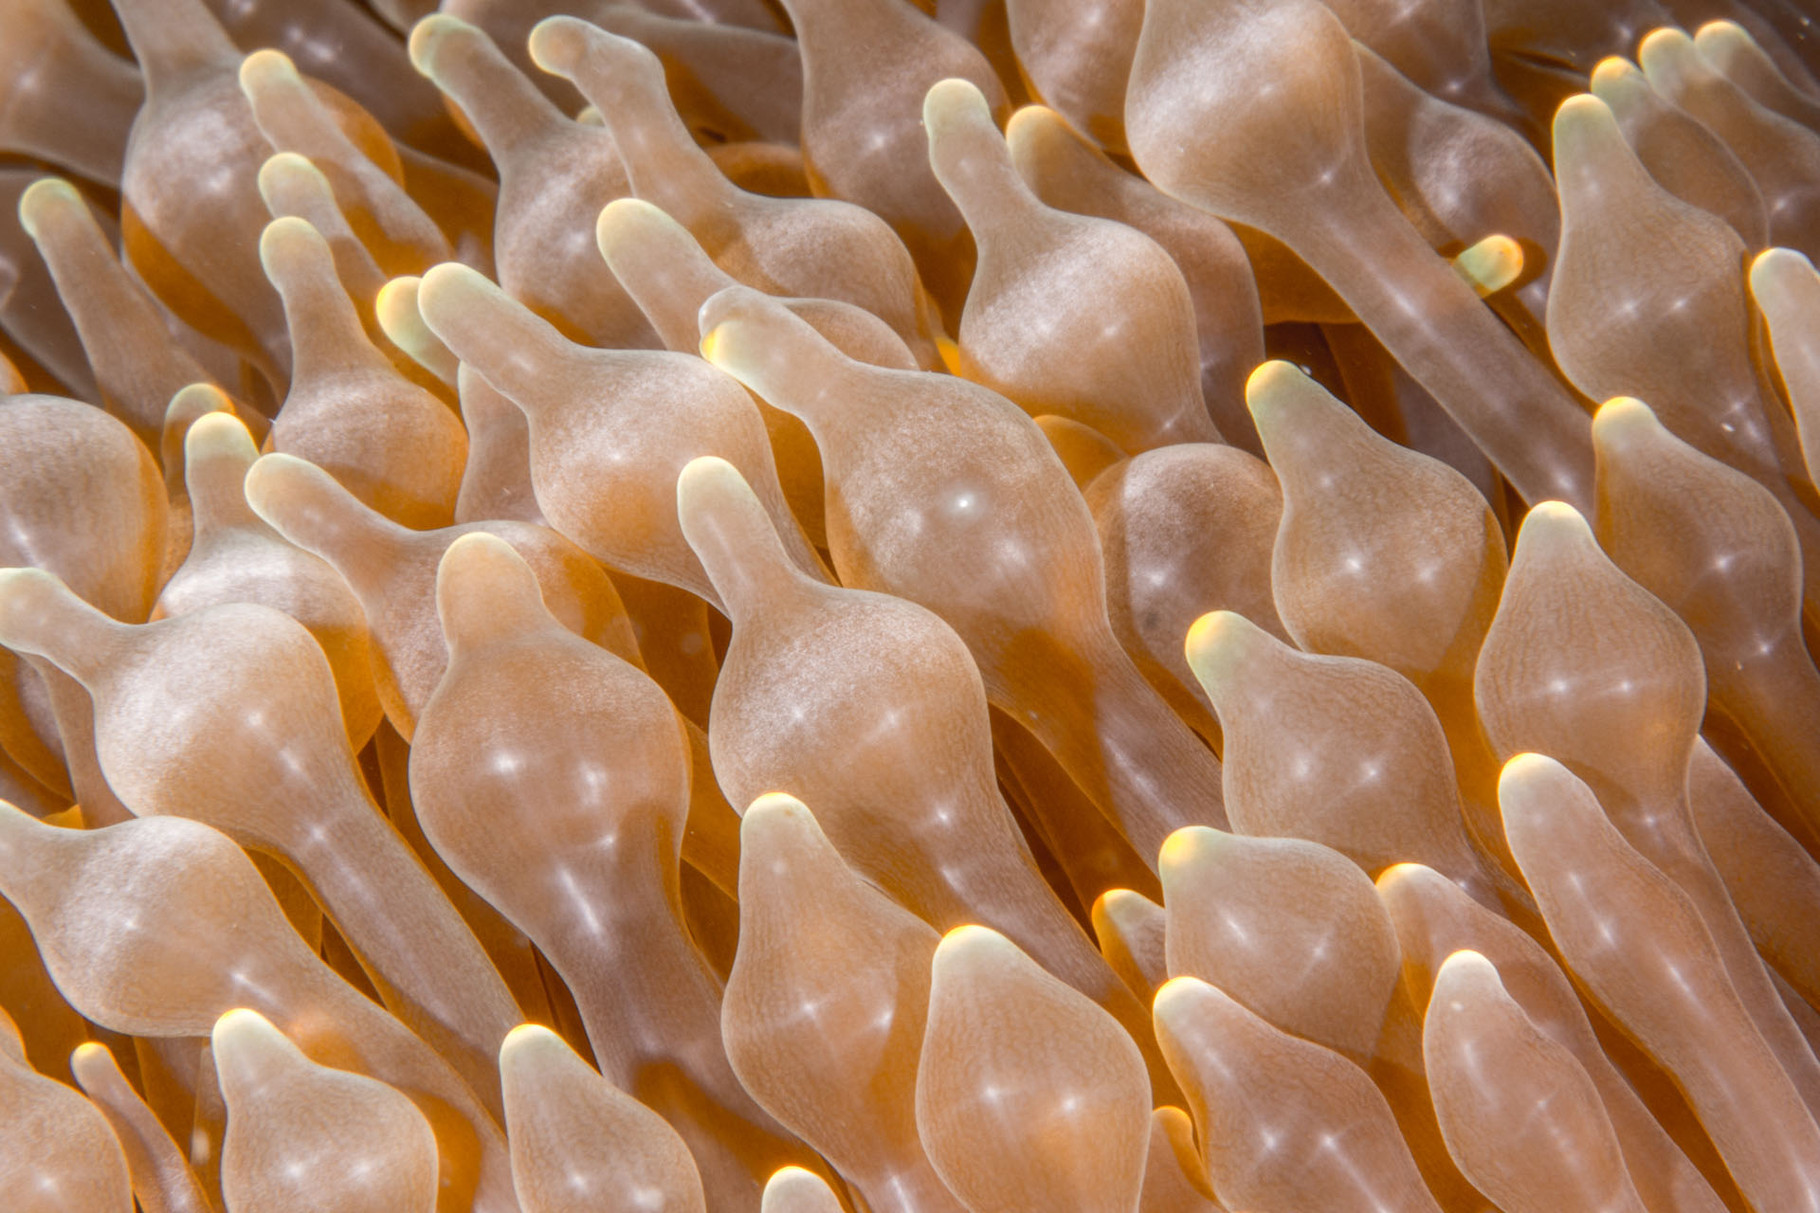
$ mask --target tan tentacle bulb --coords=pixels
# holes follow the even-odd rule
[[[1624,1168],[1619,1146],[1592,1082],[1569,1052],[1538,1029],[1504,990],[1495,967],[1479,953],[1464,951],[1452,954],[1438,972],[1424,1021],[1423,1044],[1429,1081],[1449,1150],[1477,1185],[1510,1213],[1532,1213],[1569,1207],[1620,1213],[1643,1213],[1644,1206]]]
[[[1140,1053],[1112,1019],[1044,972],[1002,936],[984,927],[968,926],[949,931],[934,954],[927,1021],[916,1083],[916,1124],[937,1171],[969,1210],[1131,1209],[1140,1190],[1149,1138],[1149,1090]]]
[[[686,1145],[661,1118],[601,1077],[553,1031],[528,1023],[514,1030],[502,1045],[500,1063],[514,1186],[524,1213],[629,1213],[655,1205],[685,1213],[704,1213],[702,1185]]]
[[[1175,825],[1221,821],[1216,763],[1143,679],[1111,634],[1090,514],[1038,428],[1010,402],[983,387],[950,377],[869,366],[844,356],[790,311],[746,288],[728,288],[702,309],[703,347],[709,359],[776,405],[803,417],[821,448],[831,491],[845,502],[844,519],[829,522],[834,565],[845,583],[910,598],[938,614],[968,642],[991,698],[1038,736],[1091,798],[1149,857]],[[1084,713],[1033,710],[1059,682],[1095,688]],[[954,426],[971,436],[963,451],[933,446],[912,437]],[[904,495],[911,484],[934,509]]]
[[[874,1209],[957,1213],[962,1207],[932,1167],[917,1136],[915,1094],[937,933],[866,884],[847,868],[801,801],[775,793],[748,806],[741,828],[740,944],[723,1002],[722,1031],[735,1072],[765,1106],[831,1161]],[[762,1208],[770,1209],[777,1178],[768,1183]]]
[[[372,1078],[314,1063],[256,1010],[237,1009],[220,1017],[211,1033],[214,1063],[229,1116],[222,1158],[222,1191],[230,1209],[249,1211],[288,1209],[431,1213],[437,1201],[437,1144],[428,1122],[406,1096]]]
[[[551,615],[530,566],[504,541],[481,532],[459,537],[442,557],[436,580],[437,605],[451,658],[412,740],[410,781],[424,833],[455,872],[537,943],[572,991],[595,1054],[612,1083],[659,1110],[689,1144],[713,1199],[738,1207],[755,1206],[761,1176],[804,1153],[739,1084],[721,1045],[719,983],[693,944],[680,912],[680,862],[690,805],[689,741],[681,718],[656,685],[639,669],[568,631]],[[516,703],[517,729],[499,732],[490,711],[502,702]]]
[[[102,1213],[1820,1213],[1820,174],[1818,0],[0,0],[0,1213]]]
[[[1677,1078],[1752,1208],[1820,1209],[1820,1130],[1735,992],[1716,948],[1687,894],[1629,845],[1605,816],[1591,790],[1558,761],[1527,753],[1507,763],[1499,790],[1510,841],[1564,958],[1598,1003]]]

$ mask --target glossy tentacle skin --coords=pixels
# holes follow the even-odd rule
[[[1193,301],[1199,343],[1203,397],[1224,439],[1256,454],[1258,448],[1242,406],[1243,378],[1264,356],[1263,324],[1270,312],[1261,298],[1266,285],[1255,276],[1240,238],[1218,218],[1164,194],[1140,176],[1124,171],[1054,111],[1033,105],[1018,109],[1006,127],[1006,140],[1019,174],[1039,198],[1053,207],[1122,222],[1150,237],[1167,251],[1186,281]],[[1321,290],[1326,289],[1311,273],[1305,279]]]
[[[938,617],[912,604],[880,593],[827,586],[792,567],[749,486],[722,460],[706,458],[690,463],[678,483],[678,510],[684,531],[727,604],[735,628],[715,691],[709,738],[715,774],[736,804],[754,801],[769,791],[784,791],[818,807],[817,820],[848,864],[939,930],[975,923],[994,928],[1119,1019],[1141,1043],[1149,1037],[1142,1005],[1132,1000],[1040,877],[995,782],[984,690],[963,642]],[[836,737],[829,726],[844,720],[851,733]],[[1151,1073],[1166,1079],[1158,1058]]]
[[[354,761],[341,720],[331,667],[304,626],[269,606],[229,603],[143,625],[118,624],[75,597],[60,581],[38,569],[0,572],[0,642],[45,656],[80,682],[95,705],[95,750],[109,785],[138,817],[175,815],[204,821],[281,858],[303,877],[393,1008],[444,1052],[495,1107],[497,1081],[490,1057],[519,1014],[496,970],[419,861],[380,815]]]
[[[1402,952],[1404,985],[1418,1007],[1428,1006],[1436,976],[1447,958],[1460,951],[1477,952],[1495,965],[1506,994],[1520,1006],[1532,1025],[1569,1052],[1593,1081],[1620,1145],[1632,1183],[1653,1213],[1683,1210],[1714,1213],[1725,1205],[1607,1054],[1568,976],[1542,946],[1518,927],[1475,902],[1445,877],[1418,864],[1401,864],[1384,872],[1377,881],[1378,894],[1394,922]]]
[[[1399,954],[1394,930],[1363,873],[1336,851],[1297,839],[1249,839],[1197,826],[1177,833],[1164,846],[1161,866],[1167,912],[1166,953],[1170,977],[1193,976],[1217,986],[1275,1025],[1362,1062],[1371,1055],[1398,976]],[[1293,971],[1267,957],[1258,945],[1265,938],[1296,941],[1292,949],[1317,959]]]
[[[1604,814],[1590,789],[1561,764],[1540,755],[1524,754],[1507,763],[1499,787],[1510,843],[1538,899],[1553,937],[1574,973],[1643,1046],[1675,1075],[1753,1208],[1820,1208],[1820,1134],[1797,1089],[1754,1027],[1690,898],[1630,845]],[[1650,942],[1638,947],[1640,931]]]
[[[257,1011],[241,1009],[222,1015],[211,1032],[212,1057],[230,1121],[222,1152],[222,1191],[228,1207],[236,1210],[299,1209],[394,1210],[431,1213],[437,1198],[436,1142],[427,1120],[405,1096],[376,1079],[314,1063]]]
[[[0,1207],[66,1213],[1820,1213],[1820,273],[1820,58],[1803,0],[455,0],[105,0],[0,0],[0,476]]]
[[[104,1045],[86,1041],[72,1052],[70,1063],[74,1078],[106,1120],[125,1159],[134,1195],[145,1213],[211,1213],[213,1205],[183,1154],[147,1103],[124,1076],[113,1053]]]
[[[600,349],[576,344],[477,272],[448,263],[425,274],[417,300],[426,322],[460,359],[522,410],[528,422],[530,473],[538,507],[555,527],[593,556],[617,568],[691,591],[714,604],[714,592],[675,525],[674,477],[695,456],[716,453],[737,465],[771,512],[794,559],[806,569],[820,569],[819,560],[785,506],[762,416],[736,381],[701,360],[663,351]]]
[[[1621,572],[1600,549],[1585,519],[1561,503],[1543,503],[1524,519],[1496,618],[1484,642],[1475,676],[1475,693],[1489,740],[1502,758],[1530,749],[1567,764],[1593,787],[1601,805],[1623,837],[1691,898],[1725,961],[1726,975],[1811,1108],[1820,1096],[1820,1067],[1777,994],[1699,837],[1686,798],[1686,772],[1706,698],[1700,651],[1694,636],[1669,608]]]
[[[662,1118],[599,1075],[556,1034],[541,1025],[525,1024],[514,1030],[501,1047],[500,1062],[515,1191],[525,1213],[580,1213],[604,1208],[629,1213],[656,1200],[685,1213],[704,1213],[702,1182],[686,1145]]]
[[[1748,473],[1778,497],[1796,528],[1806,557],[1806,585],[1815,586],[1814,552],[1820,551],[1820,524],[1789,481],[1784,466],[1799,457],[1785,413],[1765,397],[1751,356],[1752,323],[1738,266],[1748,251],[1725,220],[1680,201],[1653,181],[1621,136],[1613,111],[1595,96],[1577,96],[1561,106],[1554,120],[1554,146],[1563,216],[1561,252],[1550,300],[1550,344],[1562,369],[1578,389],[1599,401],[1623,394],[1643,399],[1678,437]],[[1649,313],[1658,316],[1654,324],[1639,323]],[[1571,503],[1591,515],[1584,500]]]
[[[100,1213],[128,1213],[134,1206],[127,1165],[107,1120],[85,1097],[36,1071],[27,1063],[16,1024],[0,1012],[0,1091],[5,1094],[4,1150],[0,1152],[0,1175],[5,1176],[22,1208],[33,1213],[72,1213],[79,1209],[92,1209]]]
[[[569,632],[549,613],[529,565],[505,542],[484,532],[463,535],[444,552],[437,574],[437,606],[450,653],[449,666],[425,710],[410,756],[412,791],[425,834],[454,870],[538,944],[573,993],[595,1055],[613,1084],[659,1109],[689,1144],[713,1199],[741,1208],[757,1205],[756,1169],[799,1159],[802,1151],[752,1099],[729,1066],[719,1031],[721,985],[692,944],[682,914],[680,857],[690,795],[689,743],[683,720],[656,685],[637,668]],[[501,730],[491,711],[503,702],[517,703],[515,728]]]
[[[1511,1213],[1571,1207],[1623,1213],[1642,1213],[1644,1206],[1624,1168],[1621,1152],[1592,1082],[1567,1050],[1538,1029],[1503,989],[1494,966],[1478,953],[1466,951],[1451,955],[1439,970],[1424,1019],[1423,1046],[1430,1086],[1450,1152],[1482,1191]],[[1497,1085],[1484,1082],[1482,1076],[1493,1069],[1502,1077]]]
[[[1306,1207],[1363,1211],[1386,1206],[1434,1213],[1438,1208],[1421,1179],[1387,1104],[1361,1069],[1335,1052],[1277,1029],[1216,988],[1194,977],[1177,977],[1159,991],[1154,1008],[1160,1041],[1184,1088],[1201,1135],[1202,1157],[1215,1194],[1230,1207]],[[1255,1121],[1244,1112],[1247,1104],[1273,1090],[1280,1093],[1271,1122]]]
[[[1133,453],[1172,443],[1217,441],[1220,437],[1202,402],[1192,350],[1193,302],[1184,279],[1162,248],[1123,225],[1055,209],[1042,202],[1020,178],[982,92],[966,80],[945,80],[931,88],[922,107],[934,172],[969,224],[979,256],[957,332],[962,374],[995,389],[1032,414],[1064,415],[1092,427]],[[1089,281],[1118,304],[1088,316],[1070,304],[1075,293]]]
[[[1820,757],[1808,740],[1820,733],[1820,678],[1802,640],[1801,558],[1796,533],[1772,495],[1743,474],[1678,440],[1640,400],[1620,398],[1604,404],[1595,418],[1594,436],[1599,468],[1601,545],[1628,574],[1677,612],[1702,646],[1710,705],[1744,730],[1811,833],[1820,822],[1814,789],[1820,786]]]
[[[1042,970],[1009,941],[987,928],[968,925],[945,934],[932,959],[929,1008],[915,1084],[916,1126],[938,1174],[970,1210],[1131,1209],[1140,1193],[1149,1135],[1148,1083],[1142,1057],[1123,1029],[1101,1010]]]
[[[1149,5],[1128,91],[1127,134],[1139,166],[1165,190],[1227,218],[1258,227],[1290,245],[1331,284],[1528,498],[1588,502],[1592,493],[1590,447],[1581,410],[1412,230],[1374,178],[1365,153],[1358,65],[1340,21],[1318,3],[1263,0],[1213,7],[1181,2]],[[1192,141],[1180,137],[1185,111],[1197,114]],[[1221,174],[1221,163],[1244,163],[1245,173]]]
[[[256,868],[230,840],[210,826],[180,818],[143,818],[102,829],[72,830],[36,823],[11,807],[0,807],[0,888],[25,917],[58,988],[94,1022],[140,1037],[207,1036],[220,1016],[242,1007],[259,1012],[316,1062],[366,1075],[405,1093],[430,1124],[437,1141],[439,1213],[515,1211],[504,1136],[493,1116],[455,1069],[409,1029],[332,971],[292,929]]]
[[[741,829],[740,942],[723,1003],[722,1032],[736,1074],[764,1105],[823,1154],[875,1209],[956,1213],[961,1209],[926,1157],[916,1129],[915,1093],[937,932],[866,884],[844,864],[801,801],[773,793],[747,807]],[[809,1018],[791,1013],[806,1004],[816,1008]],[[771,1181],[762,1207],[771,1207]]]
[[[1078,783],[1149,857],[1174,825],[1221,821],[1215,761],[1152,691],[1113,637],[1104,607],[1103,570],[1086,506],[1038,428],[1013,404],[985,388],[949,377],[871,367],[843,356],[791,312],[746,288],[728,288],[702,308],[703,346],[709,358],[775,405],[803,416],[823,450],[824,467],[844,508],[828,522],[836,569],[847,584],[899,594],[934,610],[968,642],[992,699],[1033,729]],[[1074,710],[1039,709],[1059,680],[1073,687]],[[934,511],[907,504],[904,495],[914,483],[917,496],[941,503]],[[945,431],[954,440],[931,446],[930,438]]]
[[[841,201],[767,198],[733,186],[690,138],[669,100],[657,58],[642,45],[569,18],[553,18],[534,29],[529,46],[540,67],[573,80],[596,106],[614,137],[634,195],[659,205],[691,231],[725,271],[756,288],[788,295],[842,299],[880,315],[914,349],[928,342],[917,270],[903,244],[873,211]]]
[[[536,571],[546,604],[565,626],[630,662],[640,658],[624,606],[608,577],[584,551],[546,527],[508,519],[415,530],[397,524],[363,504],[322,469],[293,457],[274,453],[244,471],[244,491],[252,510],[293,543],[329,564],[358,598],[371,639],[371,666],[377,696],[392,724],[407,741],[447,665],[447,651],[435,611],[435,575],[442,554],[464,534],[489,533],[514,546]]]
[[[247,500],[245,482],[258,454],[244,425],[230,414],[218,412],[201,416],[184,435],[185,481],[195,536],[182,565],[169,576],[152,611],[153,619],[180,615],[231,602],[262,602],[288,614],[309,629],[329,660],[351,746],[363,746],[378,724],[381,699],[374,683],[372,642],[368,615],[339,573],[324,560],[288,542],[259,516]]]

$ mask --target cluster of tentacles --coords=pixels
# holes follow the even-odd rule
[[[1803,0],[443,0],[0,0],[0,1206],[50,1213],[1820,1213],[1820,213],[1820,30]]]

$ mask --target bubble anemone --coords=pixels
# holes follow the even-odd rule
[[[1820,1213],[1820,42],[1787,0],[1005,0],[669,0],[523,5],[487,0],[3,0],[0,63],[0,1192],[30,1213],[1054,1213]]]

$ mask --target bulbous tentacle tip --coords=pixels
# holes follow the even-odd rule
[[[698,349],[701,357],[713,365],[726,369],[723,362],[729,347],[725,340],[725,326],[721,322],[704,326],[702,335]]]
[[[1770,67],[1774,66],[1753,36],[1742,26],[1730,20],[1718,19],[1703,23],[1693,34],[1694,44],[1702,59],[1723,74],[1732,75],[1730,69],[1741,66],[1748,67],[1751,59]]]
[[[1422,864],[1413,862],[1403,862],[1390,865],[1381,872],[1374,883],[1381,892],[1403,887],[1413,881],[1424,879],[1428,875],[1436,875],[1433,870]]]
[[[747,807],[746,812],[747,817],[755,813],[764,816],[794,816],[800,818],[810,815],[807,806],[798,798],[788,793],[780,792],[767,792],[754,799]]]
[[[1261,425],[1300,405],[1319,400],[1327,393],[1300,368],[1288,361],[1273,359],[1258,365],[1247,378],[1244,391],[1246,404],[1255,421]]]
[[[1516,818],[1531,815],[1558,800],[1562,792],[1581,782],[1562,764],[1549,756],[1525,751],[1514,756],[1501,767],[1498,779],[1498,800],[1508,833]]]
[[[705,360],[755,387],[748,377],[762,376],[780,355],[779,343],[790,339],[796,329],[808,329],[776,301],[750,287],[735,285],[718,291],[704,302],[697,317],[702,335],[699,353]],[[771,397],[761,386],[760,394]]]
[[[502,295],[497,286],[478,271],[459,262],[444,262],[428,269],[418,281],[415,300],[417,309],[425,324],[442,340],[453,345],[456,335],[483,315]]]
[[[69,1057],[72,1074],[86,1091],[99,1081],[105,1081],[116,1063],[106,1046],[94,1041],[85,1041],[74,1048]]]
[[[374,300],[375,317],[381,330],[392,344],[451,387],[458,385],[460,362],[425,321],[419,303],[422,279],[414,275],[406,275],[386,281],[379,289]]]
[[[526,1022],[511,1029],[502,1040],[501,1050],[502,1056],[508,1052],[537,1047],[556,1035],[553,1031],[541,1024]]]
[[[212,383],[200,382],[187,385],[174,393],[166,408],[162,426],[161,457],[168,474],[174,466],[181,468],[186,460],[185,451],[189,430],[202,418],[213,413],[221,413],[238,418],[237,410],[232,400],[218,387]]]
[[[1741,41],[1753,41],[1743,27],[1733,21],[1726,19],[1715,19],[1702,24],[1695,30],[1694,39],[1697,46],[1705,39],[1716,41],[1722,40]]]
[[[59,177],[46,177],[32,183],[21,195],[18,205],[19,221],[29,237],[36,241],[43,239],[49,224],[57,221],[69,213],[68,208],[85,206],[81,196],[71,183]]]
[[[301,83],[302,78],[291,58],[282,51],[267,48],[253,51],[242,60],[238,72],[238,80],[242,94],[254,102],[264,93],[276,88],[288,88]]]
[[[1164,983],[1157,991],[1152,1000],[1152,1015],[1159,1028],[1193,1017],[1196,1005],[1217,991],[1206,982],[1191,976],[1177,976]]]
[[[432,266],[423,273],[419,280],[419,302],[427,302],[430,297],[445,294],[454,294],[463,290],[484,289],[485,278],[478,271],[462,263],[451,261]]]
[[[408,308],[414,315],[422,279],[419,275],[404,275],[387,281],[376,298],[376,308],[383,312],[397,314]]]
[[[286,284],[305,278],[334,273],[332,257],[326,241],[313,225],[301,218],[286,216],[270,221],[262,231],[259,249],[261,264],[269,281],[282,290]]]
[[[1216,703],[1248,657],[1266,642],[1274,643],[1267,633],[1236,612],[1222,610],[1204,614],[1191,625],[1185,641],[1185,654],[1191,670]]]
[[[1591,93],[1582,93],[1568,98],[1557,109],[1553,123],[1553,139],[1557,157],[1590,151],[1613,139],[1622,139],[1612,109],[1602,99]]]
[[[1715,74],[1712,69],[1700,56],[1693,40],[1685,31],[1673,26],[1655,29],[1643,38],[1638,48],[1637,59],[1643,73],[1653,88],[1672,100],[1677,99],[1683,90],[1693,84],[1701,77]]]
[[[1149,900],[1133,890],[1125,888],[1112,888],[1101,892],[1095,899],[1090,911],[1090,918],[1097,922],[1102,918],[1117,918],[1125,906]]]
[[[1556,759],[1537,753],[1520,753],[1508,761],[1500,771],[1497,787],[1498,806],[1507,842],[1526,878],[1534,886],[1539,871],[1544,871],[1564,859],[1563,848],[1575,848],[1600,835],[1615,835],[1615,828],[1605,819],[1603,809],[1587,785]]]
[[[1591,528],[1585,517],[1574,507],[1562,501],[1544,501],[1531,508],[1520,526],[1517,543],[1518,553],[1559,550],[1596,543]]]
[[[274,1037],[283,1036],[259,1011],[246,1008],[234,1008],[217,1017],[211,1032],[211,1043],[218,1051],[225,1047],[232,1049],[271,1043]]]
[[[321,171],[306,157],[296,152],[280,151],[267,158],[258,171],[256,182],[262,198],[270,212],[278,207],[277,200],[288,186],[301,179],[313,183],[313,178],[321,177]]]
[[[1781,247],[1772,247],[1761,252],[1753,259],[1749,268],[1749,281],[1752,294],[1760,307],[1767,312],[1779,311],[1793,304],[1804,287],[1811,295],[1820,283],[1820,276],[1807,256],[1797,250]]]
[[[320,467],[305,460],[282,453],[269,453],[259,457],[247,471],[242,486],[248,506],[262,519],[293,542],[314,550],[351,530],[366,530],[377,517]]]
[[[1594,96],[1604,99],[1604,90],[1642,82],[1640,69],[1624,57],[1613,55],[1601,59],[1590,74],[1591,89]]]
[[[687,464],[677,480],[677,518],[684,537],[698,558],[736,629],[799,576],[780,540],[775,523],[742,473],[732,464],[718,457],[702,456]]]
[[[700,328],[704,336],[725,324],[763,310],[766,297],[754,289],[743,285],[733,285],[718,291],[704,302],[699,313]]]
[[[1479,952],[1469,949],[1460,949],[1449,954],[1437,972],[1435,990],[1438,996],[1444,985],[1450,989],[1469,986],[1502,989],[1501,980],[1496,968],[1489,959]]]
[[[258,459],[258,452],[246,427],[231,411],[211,408],[189,426],[185,436],[186,459],[192,463],[208,460],[228,458],[249,466]]]
[[[623,198],[614,200],[599,212],[595,226],[596,247],[617,276],[639,280],[653,278],[659,272],[671,271],[686,273],[691,265],[713,267],[691,233],[658,206],[641,199]]]
[[[1167,837],[1159,850],[1158,869],[1166,887],[1172,875],[1179,875],[1230,841],[1233,835],[1208,826],[1189,826],[1176,830]]]
[[[629,239],[646,232],[680,226],[662,209],[646,200],[634,198],[619,198],[609,203],[599,212],[596,222],[596,235],[604,250],[610,240]]]
[[[740,834],[742,851],[756,861],[764,857],[774,859],[806,856],[827,843],[819,824],[811,811],[801,800],[787,793],[769,792],[754,799],[741,816]]]
[[[990,104],[978,87],[970,81],[962,78],[946,78],[936,82],[925,94],[923,109],[924,122],[931,139],[952,127],[977,127],[981,122],[993,126]]]
[[[512,1028],[502,1040],[499,1051],[499,1067],[503,1076],[510,1074],[520,1077],[549,1065],[570,1051],[568,1045],[551,1029],[540,1024],[527,1022]]]
[[[482,35],[479,29],[455,16],[433,12],[416,23],[409,36],[407,47],[412,65],[420,74],[434,81],[437,76],[439,57],[453,40]]]
[[[1680,66],[1697,53],[1694,41],[1685,31],[1676,26],[1662,26],[1654,29],[1644,36],[1638,46],[1639,61],[1647,75],[1651,66],[1651,60],[1655,60],[1665,66],[1671,65]]]
[[[1007,121],[1005,133],[1008,142],[1014,146],[1022,139],[1028,139],[1044,135],[1057,130],[1065,131],[1069,128],[1066,119],[1049,107],[1038,104],[1026,104],[1015,110]]]
[[[579,18],[568,16],[552,16],[538,22],[529,35],[527,46],[532,62],[544,72],[567,77],[572,75],[582,64],[596,35],[602,38],[614,38]]]
[[[235,408],[230,397],[214,383],[198,382],[184,386],[174,393],[166,409],[167,424],[175,419],[190,424],[207,413],[220,411],[233,412]]]
[[[678,509],[686,531],[690,517],[712,512],[729,505],[743,505],[749,501],[756,503],[755,496],[737,468],[720,456],[698,456],[686,464],[677,480]]]
[[[994,119],[989,101],[976,85],[966,79],[950,78],[936,82],[925,94],[923,112],[929,163],[934,175],[958,207],[982,244],[991,244],[994,224],[1012,218],[1029,199],[1011,165],[1010,150]]]
[[[529,576],[534,587],[535,580],[523,558],[503,539],[484,531],[475,531],[458,537],[444,552],[438,564],[438,583],[469,582],[488,584],[504,581],[519,583]]]
[[[1089,155],[1086,144],[1062,115],[1045,106],[1032,104],[1019,107],[1007,121],[1004,136],[1009,156],[1016,171],[1034,193],[1047,163],[1055,162],[1066,163],[1071,152],[1074,156]]]
[[[1455,256],[1451,263],[1456,272],[1482,299],[1493,295],[1514,283],[1523,275],[1526,255],[1518,241],[1506,235],[1495,233],[1483,238]]]
[[[422,280],[419,276],[409,275],[388,280],[381,288],[375,299],[376,318],[382,330],[392,342],[406,349],[409,339],[421,335],[422,321],[418,308],[418,298]]]
[[[999,969],[1008,958],[1021,958],[1021,953],[1013,943],[998,932],[982,925],[966,924],[948,930],[938,943],[932,963],[932,972],[938,980],[944,975],[964,977],[965,972],[982,967]]]
[[[478,646],[492,639],[518,635],[549,620],[538,578],[523,557],[506,541],[486,532],[471,532],[456,539],[443,554],[437,569],[436,600],[444,635],[452,654]]]
[[[235,1008],[217,1018],[210,1035],[211,1048],[224,1095],[232,1106],[257,1091],[260,1085],[281,1073],[311,1064],[300,1049],[279,1029],[255,1009]]]
[[[1592,425],[1592,434],[1596,450],[1609,453],[1625,446],[1657,441],[1663,431],[1653,411],[1642,401],[1634,397],[1618,396],[1607,401],[1596,411]]]
[[[773,1173],[766,1184],[761,1197],[760,1213],[838,1213],[840,1202],[826,1182],[808,1170],[795,1166],[786,1166]]]
[[[274,452],[262,455],[248,471],[245,488],[250,503],[263,514],[263,504],[274,495],[282,493],[288,486],[308,480],[317,470],[305,460],[283,453]]]

